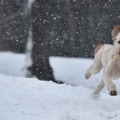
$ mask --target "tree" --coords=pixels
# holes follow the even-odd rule
[[[33,34],[33,45],[32,52],[31,57],[32,55],[32,65],[27,69],[32,73],[30,74],[34,75],[40,79],[47,80],[51,80],[55,81],[54,77],[53,76],[53,72],[51,67],[49,63],[49,58],[51,55],[60,56],[74,56],[75,54],[75,52],[73,52],[75,48],[75,41],[74,43],[75,37],[75,33],[74,18],[74,14],[72,6],[72,0],[68,1],[64,0],[60,1],[52,0],[36,0],[33,4],[32,10],[33,22],[32,26]],[[57,48],[55,48],[55,44],[57,43]],[[59,42],[61,43],[63,44],[59,44]],[[54,46],[54,48],[51,47]]]
[[[42,80],[51,80],[55,81],[53,76],[53,72],[51,67],[49,63],[50,50],[49,47],[50,37],[51,25],[51,21],[50,12],[52,8],[50,0],[36,0],[33,4],[32,11],[33,21],[32,25],[33,39],[32,58],[33,62],[32,66],[28,68],[31,72],[31,74],[36,76],[38,78]]]

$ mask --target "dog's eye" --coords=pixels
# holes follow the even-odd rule
[[[117,42],[120,44],[120,41]]]

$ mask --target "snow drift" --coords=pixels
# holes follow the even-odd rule
[[[102,72],[96,76],[92,76],[88,81],[84,79],[84,73],[87,67],[92,63],[92,58],[91,60],[78,58],[79,59],[71,58],[50,58],[50,63],[54,71],[54,75],[56,79],[60,79],[71,85],[63,84],[57,84],[50,81],[49,82],[45,81],[40,81],[35,78],[25,78],[24,75],[25,55],[21,54],[8,53],[4,53],[0,53],[0,97],[1,95],[0,102],[0,120],[57,120],[110,120],[108,119],[116,120],[120,120],[120,100],[119,102],[120,97],[119,92],[120,94],[120,80],[114,81],[117,86],[119,91],[118,96],[113,97],[109,96],[106,89],[103,90],[101,94],[100,99],[93,99],[90,97],[93,90],[96,86],[101,76]]]

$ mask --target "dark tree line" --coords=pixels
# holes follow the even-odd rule
[[[27,21],[28,21],[26,10],[27,4],[27,0],[0,0],[0,50],[3,51],[8,51],[21,52],[25,52],[26,47],[26,43],[28,35],[28,30],[29,26]]]
[[[33,36],[33,46],[31,56],[33,64],[27,68],[31,73],[31,74],[36,76],[40,79],[54,80],[51,67],[49,64],[49,56],[53,56],[76,57],[93,57],[93,51],[96,44],[101,43],[111,43],[111,30],[115,25],[120,24],[120,0],[35,0],[32,5],[31,14],[26,17],[22,14],[14,19],[15,23],[14,24],[13,19],[8,21],[1,25],[0,29],[1,37],[0,35],[1,51],[3,47],[4,48],[10,50],[16,50],[13,46],[20,46],[22,47],[17,47],[17,51],[21,52],[21,48],[25,52],[25,42],[27,41],[28,31],[29,26],[33,27],[32,28]],[[16,10],[18,13],[25,8],[26,2],[25,0],[15,0],[13,3],[13,0],[7,0],[7,2],[1,2],[0,7],[1,7],[0,12],[1,12],[0,17],[0,23],[2,23],[1,20],[5,21],[4,17],[9,17],[9,15],[13,16],[16,15]],[[5,5],[12,6],[7,10],[12,9],[7,13]],[[16,32],[14,27],[17,27],[18,32]],[[21,33],[24,37],[20,37]],[[4,16],[4,11],[6,15]],[[14,7],[13,5],[14,2]]]

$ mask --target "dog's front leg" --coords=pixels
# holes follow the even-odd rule
[[[86,70],[85,74],[85,78],[88,79],[89,79],[92,74],[93,70],[93,65],[91,66]]]
[[[96,55],[94,59],[93,63],[87,70],[85,74],[85,78],[88,79],[89,79],[92,74],[96,74],[99,73],[102,68],[101,57],[102,52],[100,50]]]
[[[100,62],[96,61],[94,61],[93,65],[92,65],[86,70],[85,77],[87,79],[89,79],[92,74],[97,74],[99,71],[100,73],[100,71],[102,68],[102,66]]]

